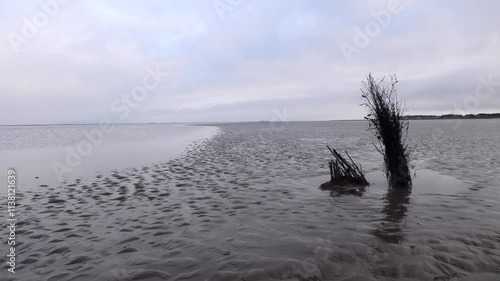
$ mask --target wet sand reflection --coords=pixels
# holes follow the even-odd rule
[[[389,243],[394,243],[396,244],[404,241],[404,231],[401,226],[403,220],[407,215],[411,191],[404,189],[390,189],[384,197],[385,204],[383,211],[386,217],[380,225],[380,227],[373,232],[375,236]]]

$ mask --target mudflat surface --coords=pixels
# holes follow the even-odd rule
[[[381,159],[371,144],[373,139],[363,122],[308,122],[286,123],[278,128],[267,123],[231,124],[218,125],[221,129],[215,137],[194,143],[183,156],[165,163],[116,171],[61,186],[48,186],[45,190],[25,192],[19,202],[19,264],[15,278],[8,275],[6,280],[500,280],[500,194],[498,166],[498,122],[480,123],[464,122],[461,129],[456,130],[446,123],[442,124],[444,133],[438,138],[432,135],[438,125],[433,121],[412,122],[410,136],[415,145],[414,163],[418,172],[412,193],[387,192],[381,170]],[[353,193],[320,191],[319,185],[328,179],[326,144],[349,151],[351,156],[362,164],[372,185],[362,192]]]

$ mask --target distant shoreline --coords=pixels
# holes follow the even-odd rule
[[[434,115],[407,115],[402,118],[409,120],[432,120],[455,119],[500,119],[500,113],[482,113],[478,114],[470,114],[462,115],[456,114]],[[112,125],[140,125],[144,124],[155,125],[163,125],[167,124],[174,125],[209,125],[224,124],[247,123],[278,123],[283,121],[269,121],[261,120],[259,121],[237,121],[233,122],[229,121],[223,122],[157,122],[129,123],[109,123]],[[0,127],[30,126],[92,126],[101,125],[98,123],[89,123],[77,124],[79,123],[72,124],[67,124],[0,124]],[[303,120],[285,121],[288,122],[320,122],[343,121],[367,121],[364,119],[334,119],[330,120]]]
[[[454,119],[499,119],[500,117],[500,113],[490,113],[492,114],[485,113],[481,113],[479,114],[469,114],[463,115],[457,114],[435,115],[408,115],[404,117],[405,119],[410,120],[433,120]]]

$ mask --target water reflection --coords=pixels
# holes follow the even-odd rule
[[[321,184],[320,189],[324,191],[330,191],[330,196],[333,197],[337,197],[345,195],[352,195],[356,196],[361,197],[366,190],[366,186],[361,187],[349,186],[337,186],[333,185],[329,182],[328,182]]]
[[[386,216],[384,220],[380,225],[379,228],[374,231],[374,235],[383,240],[389,243],[393,243],[397,244],[404,240],[404,231],[402,231],[401,222],[406,217],[410,200],[409,196],[411,192],[410,190],[402,189],[390,189],[384,198],[385,204],[383,212]]]

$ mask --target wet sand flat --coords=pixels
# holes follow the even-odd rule
[[[445,133],[440,139],[432,138],[433,127],[440,125],[432,121],[412,122],[411,140],[416,146],[415,162],[418,173],[412,193],[387,193],[381,169],[381,158],[371,145],[372,136],[364,130],[366,124],[362,122],[291,122],[277,128],[265,122],[242,124],[219,124],[220,130],[215,137],[194,143],[181,157],[164,163],[104,173],[84,182],[48,187],[42,191],[26,191],[18,202],[20,221],[18,231],[19,266],[15,278],[6,275],[8,280],[500,280],[500,178],[498,172],[498,121],[479,127],[472,121],[464,123],[467,128],[455,131],[444,124]],[[318,186],[328,179],[326,143],[349,150],[352,157],[361,161],[372,185],[365,190],[354,193],[321,191]],[[0,261],[5,264],[5,256]]]

